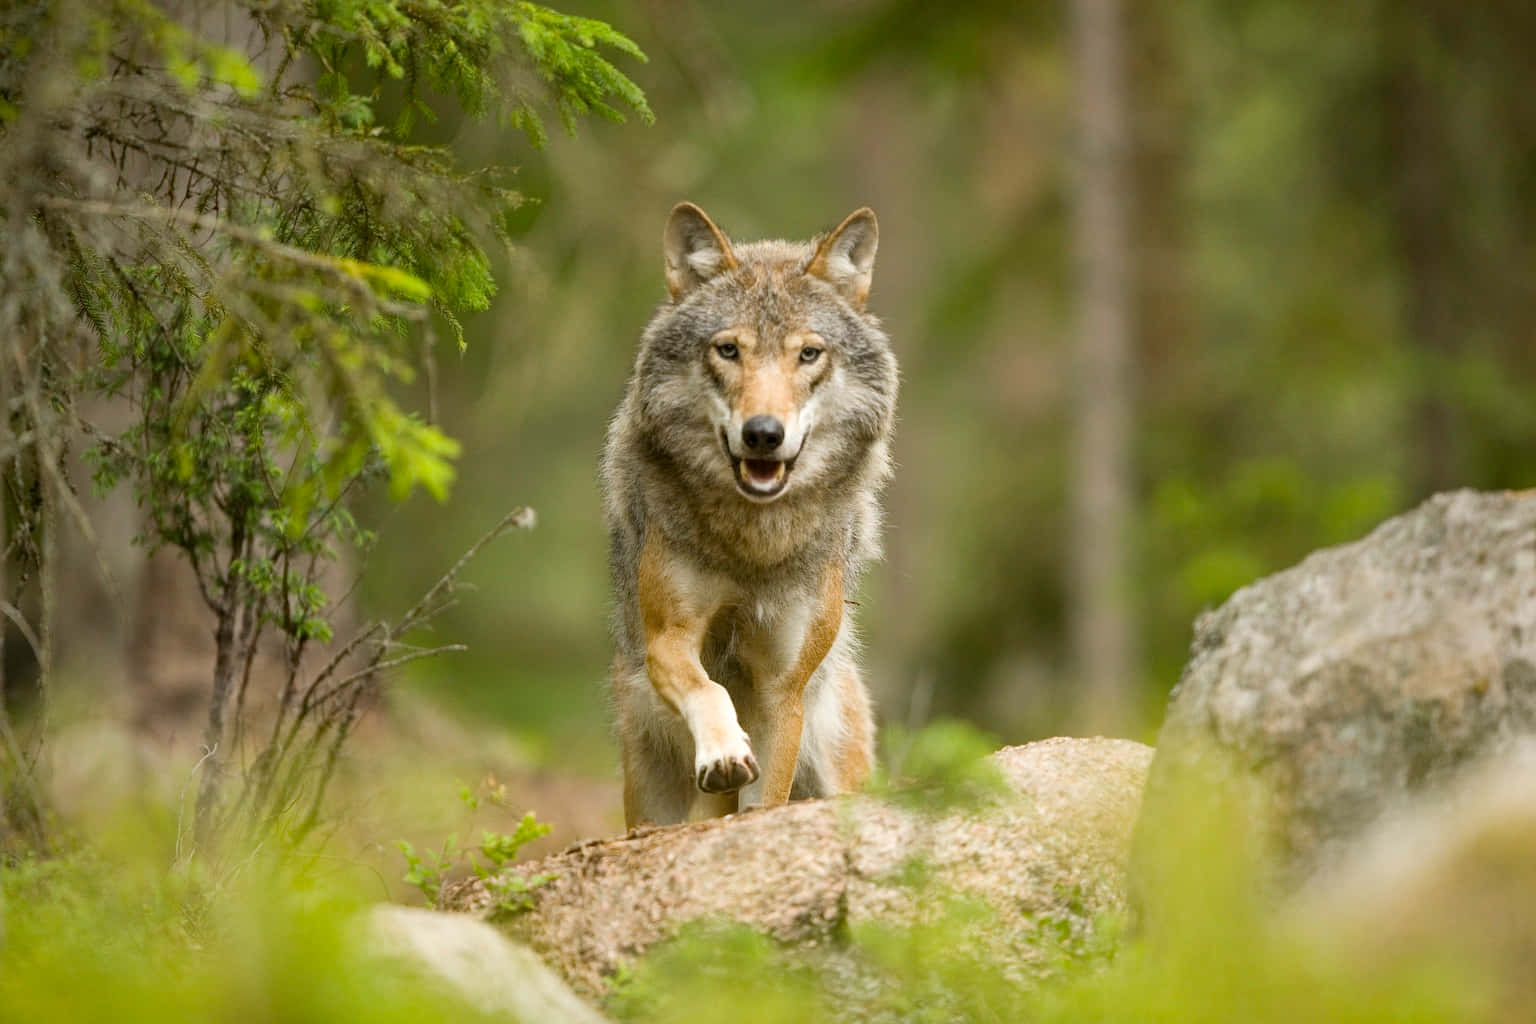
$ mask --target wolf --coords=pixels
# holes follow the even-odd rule
[[[812,242],[733,242],[698,206],[685,202],[672,209],[662,237],[668,297],[642,335],[628,389],[609,427],[601,471],[615,605],[611,686],[622,753],[625,815],[629,828],[717,816],[745,808],[856,790],[866,781],[874,762],[871,701],[861,675],[849,598],[865,566],[879,555],[880,493],[889,479],[898,387],[898,362],[878,320],[865,310],[878,241],[876,215],[864,207]]]

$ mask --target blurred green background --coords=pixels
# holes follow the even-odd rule
[[[881,719],[915,725],[941,713],[971,718],[1010,742],[1071,728],[1076,678],[1067,640],[1076,271],[1072,219],[1076,105],[1070,4],[943,5],[887,0],[763,5],[652,1],[564,5],[629,33],[652,59],[632,72],[658,114],[655,126],[590,124],[534,153],[518,137],[445,119],[430,129],[472,161],[516,163],[525,192],[521,261],[501,268],[504,288],[492,312],[472,322],[467,352],[440,357],[437,406],[448,432],[465,442],[459,482],[448,506],[418,498],[385,516],[365,600],[382,613],[422,587],[510,506],[537,508],[539,528],[498,542],[469,573],[479,589],[438,626],[470,652],[419,664],[410,684],[516,730],[557,767],[612,773],[606,702],[608,584],[595,464],[644,324],[663,297],[659,235],[671,205],[693,199],[736,238],[807,237],[868,203],[882,222],[871,308],[885,320],[905,372],[884,563],[865,580],[859,609]],[[1124,572],[1136,650],[1134,732],[1149,736],[1184,659],[1192,618],[1242,585],[1322,546],[1351,539],[1438,489],[1531,486],[1536,470],[1536,6],[1514,0],[1459,5],[1439,0],[1141,0],[1125,7],[1132,340],[1129,556]]]

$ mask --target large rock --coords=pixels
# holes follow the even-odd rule
[[[1390,520],[1359,542],[1315,553],[1295,567],[1244,588],[1196,623],[1192,657],[1171,700],[1149,781],[1142,833],[1152,846],[1159,830],[1174,828],[1170,811],[1190,780],[1205,778],[1213,766],[1264,792],[1267,837],[1280,856],[1283,877],[1294,881],[1333,859],[1350,838],[1416,793],[1448,781],[1469,760],[1495,751],[1536,728],[1536,494],[1459,492],[1435,497],[1411,512]]]
[[[1054,931],[1088,932],[1105,915],[1123,910],[1125,862],[1151,750],[1125,739],[1056,739],[1000,751],[992,756],[1015,793],[983,808],[932,816],[869,796],[799,803],[587,844],[521,867],[525,875],[552,873],[554,880],[535,891],[533,909],[497,918],[504,928],[538,952],[582,993],[600,995],[615,971],[691,922],[718,918],[739,922],[787,943],[810,946],[835,942],[845,929],[873,922],[908,923],[933,909],[941,891],[984,899],[996,912],[995,932],[1015,938],[1020,970],[1028,971],[1029,937],[1042,921],[1050,921]],[[498,898],[477,878],[443,893],[446,906],[492,916]],[[913,885],[915,867],[925,884]]]

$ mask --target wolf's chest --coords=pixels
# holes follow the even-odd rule
[[[738,600],[721,608],[711,620],[700,654],[707,672],[728,689],[751,688],[756,683],[778,675],[789,667],[803,643],[810,602],[804,594],[786,588],[742,594]]]

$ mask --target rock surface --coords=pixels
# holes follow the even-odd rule
[[[1536,729],[1536,493],[1460,493],[1439,495],[1408,513],[1388,521],[1361,541],[1315,553],[1293,568],[1246,587],[1196,623],[1191,657],[1171,702],[1150,776],[1141,833],[1157,830],[1183,779],[1216,763],[1256,781],[1268,796],[1267,818],[1287,876],[1294,880],[1335,859],[1351,837],[1415,794],[1447,782],[1470,760],[1496,751]]]
[[[517,1021],[571,1024],[604,1024],[608,1019],[580,999],[534,952],[514,942],[488,924],[466,916],[389,904],[372,907],[365,920],[365,940],[374,952],[413,967],[446,985],[472,1006],[490,1015],[508,1014]]]
[[[1019,940],[1019,957],[1028,959],[1027,939],[1042,919],[1073,930],[1091,930],[1095,917],[1124,909],[1124,868],[1151,751],[1139,742],[1105,739],[1055,739],[1000,751],[992,756],[1015,793],[984,809],[927,816],[869,796],[799,803],[581,845],[522,867],[525,876],[550,872],[556,879],[535,892],[534,907],[497,922],[540,954],[580,992],[601,995],[614,972],[690,922],[725,917],[802,947],[835,942],[843,929],[877,921],[905,922],[924,915],[940,889],[985,899],[996,911],[1001,930]],[[444,891],[445,906],[490,915],[496,897],[477,879]],[[920,862],[924,884],[912,885],[911,868]]]

